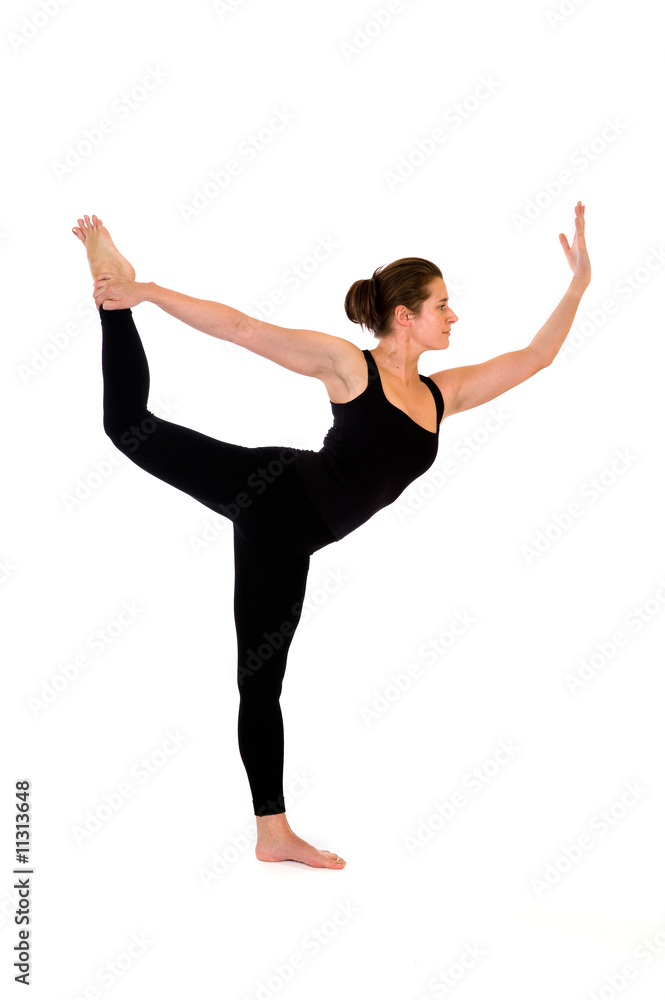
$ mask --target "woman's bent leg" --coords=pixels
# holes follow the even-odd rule
[[[247,484],[260,466],[263,450],[228,443],[157,417],[147,409],[149,386],[149,370],[145,352],[132,316],[132,309],[104,311],[102,306],[99,311],[102,327],[103,415],[104,430],[118,448],[137,465],[156,477],[193,497],[211,509],[234,520],[243,510],[237,501],[245,495]]]
[[[278,535],[273,538],[247,535],[235,525],[234,532],[235,576],[234,609],[238,647],[238,685],[240,696],[238,735],[240,753],[249,779],[255,816],[263,816],[285,812],[283,789],[284,738],[282,715],[279,702],[289,649],[301,615],[310,558],[307,550],[291,546]]]

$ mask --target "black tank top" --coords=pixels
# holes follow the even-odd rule
[[[368,368],[368,385],[360,395],[344,403],[331,403],[334,420],[324,439],[322,450],[297,449],[295,464],[308,496],[336,539],[340,539],[370,518],[377,511],[393,502],[411,482],[424,473],[432,464],[437,454],[439,429],[445,404],[438,386],[427,376],[419,376],[430,388],[435,398],[438,430],[430,432],[385,398],[379,371],[370,350],[363,350]]]

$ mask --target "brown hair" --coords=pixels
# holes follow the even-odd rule
[[[417,315],[430,294],[429,287],[433,279],[443,277],[439,267],[428,260],[418,257],[405,257],[377,268],[370,279],[359,279],[352,284],[346,295],[344,305],[347,317],[367,330],[371,330],[377,338],[390,332],[391,321],[396,307],[402,304]]]

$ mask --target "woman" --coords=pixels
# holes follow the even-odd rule
[[[267,861],[296,860],[315,867],[342,869],[346,862],[335,853],[315,848],[292,832],[286,817],[283,793],[283,727],[279,701],[288,650],[300,617],[311,554],[352,531],[400,495],[408,484],[428,469],[436,457],[440,421],[445,417],[482,404],[516,386],[552,362],[568,333],[591,274],[584,233],[584,205],[575,206],[575,234],[572,246],[558,235],[574,277],[558,306],[528,346],[477,364],[419,376],[417,364],[423,351],[447,349],[455,316],[438,266],[421,258],[404,258],[375,270],[371,279],[353,282],[344,302],[347,316],[380,339],[374,350],[362,350],[344,339],[309,330],[292,330],[265,323],[221,303],[193,298],[151,283],[136,282],[134,268],[117,250],[99,218],[84,216],[72,231],[86,246],[102,328],[104,429],[116,446],[140,467],[233,521],[235,574],[234,613],[238,645],[239,749],[249,780],[257,826],[256,858]],[[149,370],[131,309],[146,300],[194,328],[245,348],[290,370],[321,380],[327,389],[335,420],[319,452],[273,446],[251,448],[220,441],[157,417],[148,410]]]

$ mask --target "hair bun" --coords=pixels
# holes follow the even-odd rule
[[[354,280],[346,295],[344,305],[348,319],[379,337],[389,334],[395,308],[402,304],[417,315],[430,294],[431,283],[434,278],[443,278],[438,266],[423,258],[410,257],[399,259],[387,265],[382,265],[375,270],[371,277]]]

